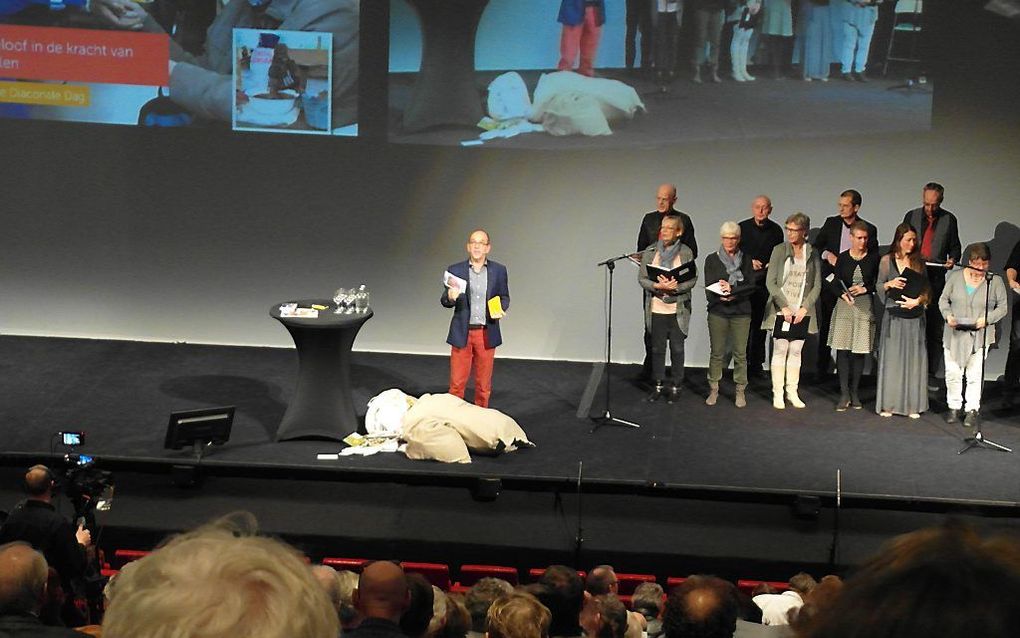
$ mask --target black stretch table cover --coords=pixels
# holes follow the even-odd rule
[[[350,377],[350,362],[352,347],[360,327],[374,315],[371,310],[358,314],[334,314],[335,304],[327,300],[314,299],[296,301],[301,308],[317,304],[329,307],[316,318],[280,317],[280,304],[275,304],[270,310],[270,316],[282,323],[294,339],[299,359],[299,371],[295,391],[276,433],[276,441],[282,441],[311,437],[325,438],[340,441],[359,426],[352,399]]]
[[[480,18],[489,0],[407,0],[420,16],[423,38],[422,57],[419,74],[413,87],[410,101],[403,114],[403,130],[410,133],[437,126],[452,125],[475,127],[483,114],[480,95],[475,85],[475,38]]]

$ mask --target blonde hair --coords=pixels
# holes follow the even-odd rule
[[[531,594],[521,591],[516,591],[501,596],[494,601],[488,611],[486,629],[488,638],[547,638],[551,619],[551,612]]]
[[[252,515],[240,512],[194,530],[174,537],[152,553],[136,562],[132,569],[121,574],[103,624],[105,638],[235,638],[335,638],[339,632],[339,620],[324,590],[315,580],[307,564],[295,549],[278,540],[255,535],[257,526]]]
[[[741,228],[735,221],[726,221],[721,225],[720,232],[720,236],[735,236],[739,238],[741,235]]]

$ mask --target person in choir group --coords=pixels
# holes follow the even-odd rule
[[[718,284],[722,294],[707,288],[705,293],[708,301],[708,322],[710,342],[710,355],[708,373],[710,393],[706,400],[707,405],[715,405],[718,399],[724,359],[727,351],[731,352],[734,364],[735,404],[737,408],[746,407],[745,389],[748,381],[747,372],[747,344],[751,321],[751,296],[756,292],[751,258],[741,251],[741,227],[734,222],[728,221],[721,226],[720,233],[721,246],[719,250],[706,256],[704,271],[706,285]]]
[[[784,70],[789,61],[789,40],[793,35],[792,0],[764,0],[760,29],[766,49],[767,60],[772,68],[772,79],[780,79],[784,77]]]
[[[762,0],[739,0],[726,19],[733,23],[730,48],[731,62],[731,75],[735,81],[741,82],[757,80],[747,70],[750,39],[754,29],[758,23],[762,4]]]
[[[682,0],[653,0],[654,59],[656,82],[660,87],[674,80],[676,75],[677,49],[678,36],[683,18],[683,5]]]
[[[766,360],[766,350],[767,332],[760,328],[763,322],[765,309],[769,294],[766,285],[767,270],[773,249],[784,242],[784,232],[782,227],[770,219],[773,208],[770,198],[764,195],[760,195],[751,202],[752,216],[740,222],[741,236],[741,250],[752,262],[752,280],[755,285],[755,290],[751,297],[751,322],[747,357],[749,378],[752,380],[762,375],[762,365]]]
[[[851,247],[838,256],[834,270],[833,284],[843,290],[833,311],[828,338],[828,346],[835,351],[840,385],[840,397],[836,407],[836,411],[844,411],[848,408],[861,409],[862,405],[859,394],[859,384],[865,365],[867,355],[873,351],[875,326],[872,297],[875,291],[879,260],[877,251],[869,249],[869,228],[865,222],[857,221],[851,227]]]
[[[842,192],[838,201],[838,214],[827,218],[812,244],[820,255],[822,268],[821,275],[824,280],[833,272],[839,254],[850,248],[851,242],[850,229],[853,224],[861,219],[859,213],[862,202],[861,194],[857,190],[849,189]],[[824,378],[831,371],[832,360],[828,342],[829,324],[838,296],[831,287],[827,286],[821,291],[819,314],[819,349],[817,363],[819,377]],[[868,252],[877,254],[879,246],[876,226],[865,221],[869,235]]]
[[[561,0],[560,8],[557,20],[562,24],[560,44],[560,58],[557,69],[561,71],[568,71],[576,69],[577,73],[590,77],[594,75],[594,65],[597,54],[603,24],[605,23],[605,9],[604,0]]]
[[[653,40],[652,29],[652,3],[656,0],[626,0],[625,29],[625,65],[628,70],[634,70],[638,51],[637,40],[640,36],[640,67],[642,71],[650,71],[652,63],[651,57]]]
[[[927,267],[927,275],[931,289],[931,299],[936,300],[941,296],[947,272],[960,260],[961,250],[957,219],[954,214],[943,209],[944,187],[931,181],[922,188],[922,206],[906,212],[903,221],[911,225],[918,233],[918,251],[922,262],[940,264]],[[931,303],[926,310],[926,330],[928,365],[928,390],[938,391],[937,375],[942,359],[942,339],[943,321],[937,303]]]
[[[695,38],[691,62],[693,72],[692,81],[696,83],[702,83],[701,69],[707,62],[708,66],[707,79],[712,82],[719,83],[721,79],[718,74],[719,50],[723,25],[725,21],[725,0],[688,0],[688,4],[693,4],[695,24]]]
[[[1006,316],[1008,308],[1007,290],[1001,278],[988,272],[991,254],[987,244],[975,243],[966,248],[967,266],[950,274],[939,300],[939,309],[945,321],[943,341],[945,362],[948,412],[946,420],[949,424],[958,422],[961,408],[967,409],[963,426],[972,427],[978,424],[982,387],[982,366],[989,349],[995,342],[995,324]],[[986,275],[990,278],[986,283]]]
[[[818,80],[824,82],[828,81],[830,69],[832,40],[832,33],[830,13],[830,0],[801,0],[798,22],[801,44],[801,53],[802,79],[806,81]]]
[[[667,215],[662,221],[659,240],[642,253],[638,277],[638,282],[645,291],[644,320],[646,332],[650,334],[652,375],[655,385],[647,400],[653,402],[665,397],[671,404],[679,398],[684,375],[685,342],[689,329],[691,310],[691,289],[695,286],[696,276],[682,283],[674,279],[659,275],[655,281],[649,276],[648,265],[672,268],[694,261],[692,250],[679,240],[684,230],[679,216]],[[671,360],[671,388],[667,391],[665,387],[665,365],[667,342],[669,347]]]
[[[927,287],[916,297],[894,294],[906,287],[907,279],[902,275],[908,268],[924,276],[925,268],[918,250],[917,232],[910,224],[901,223],[896,228],[889,252],[880,259],[876,284],[876,297],[884,309],[880,331],[881,342],[877,380],[876,411],[884,417],[896,414],[917,418],[930,407],[924,380],[927,369],[927,355],[925,340],[927,319],[925,309],[931,298]]]
[[[809,216],[799,212],[789,216],[785,223],[787,241],[774,247],[768,262],[766,284],[769,295],[765,307],[762,329],[772,331],[773,345],[771,372],[773,395],[773,406],[778,409],[785,409],[784,388],[786,397],[795,408],[805,407],[798,394],[801,367],[802,351],[805,340],[801,338],[786,338],[775,331],[778,316],[782,316],[785,323],[793,325],[808,321],[808,333],[816,333],[815,306],[821,287],[820,264],[813,248],[806,240],[810,224]]]
[[[878,18],[878,6],[883,0],[841,0],[843,35],[843,42],[840,59],[842,80],[867,82],[866,70],[874,28]]]
[[[477,229],[469,235],[467,245],[468,259],[448,266],[447,271],[467,282],[467,290],[460,290],[456,284],[446,285],[439,301],[443,306],[454,309],[447,340],[451,347],[449,393],[463,398],[469,375],[474,370],[475,391],[474,404],[488,408],[491,391],[495,350],[502,342],[499,321],[511,305],[506,266],[487,258],[492,246],[486,230]],[[499,298],[500,311],[491,311],[488,301]]]
[[[677,189],[674,184],[664,183],[657,188],[656,201],[656,209],[645,214],[642,219],[637,240],[637,252],[642,252],[658,241],[661,222],[666,215],[673,215],[679,217],[681,224],[681,235],[679,241],[690,248],[693,259],[697,257],[698,251],[693,222],[690,216],[676,209],[675,204],[677,200]],[[647,329],[644,335],[645,356],[643,364],[641,377],[643,381],[651,380],[652,371],[651,338]]]
[[[1004,394],[1006,407],[1012,407],[1015,400],[1014,396],[1020,385],[1020,297],[1014,298],[1009,349],[1004,376]],[[1020,241],[1014,247],[1006,263],[1005,270],[1008,286],[1014,292],[1020,295],[1020,276]]]

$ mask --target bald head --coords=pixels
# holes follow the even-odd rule
[[[406,576],[400,566],[388,561],[377,561],[367,565],[361,573],[358,584],[353,596],[355,606],[364,618],[382,618],[397,622],[409,603],[409,594]]]
[[[738,606],[735,590],[732,584],[713,576],[693,575],[672,591],[666,604],[663,620],[666,635],[672,638],[686,638],[690,636],[698,636],[704,638],[730,638],[735,630]]]
[[[33,497],[45,497],[49,496],[52,488],[53,478],[51,471],[45,465],[36,465],[29,469],[24,478],[25,489],[28,494]]]
[[[677,199],[677,190],[674,184],[664,183],[657,188],[657,212],[664,213],[671,210]]]
[[[45,558],[26,543],[20,541],[0,545],[0,614],[35,613],[39,610],[44,593],[48,569]]]
[[[772,203],[769,197],[765,195],[758,195],[752,202],[751,208],[754,221],[759,226],[763,225],[770,215],[773,208]]]

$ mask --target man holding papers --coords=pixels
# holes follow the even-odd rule
[[[486,231],[479,229],[472,232],[466,245],[468,260],[452,264],[444,274],[444,288],[440,301],[443,306],[454,309],[447,340],[451,347],[449,394],[463,398],[468,378],[474,368],[475,391],[474,404],[488,408],[495,350],[502,343],[499,320],[510,306],[507,271],[505,266],[486,258],[491,248],[490,239]]]
[[[696,275],[691,248],[679,241],[684,229],[680,216],[667,214],[662,219],[658,240],[643,251],[638,276],[639,283],[645,291],[644,317],[646,331],[650,333],[652,376],[656,386],[647,399],[653,402],[666,397],[671,404],[679,398],[684,374],[685,340],[688,333],[691,311],[691,289],[695,286]],[[670,349],[672,385],[667,393],[665,386],[665,362],[667,341]]]

